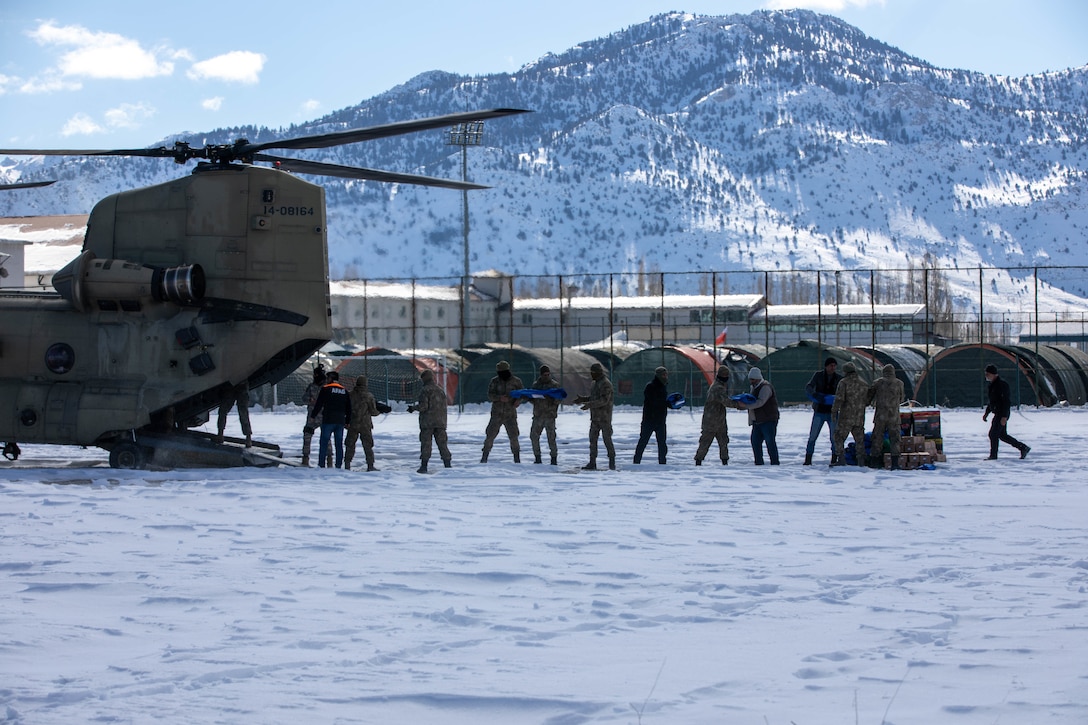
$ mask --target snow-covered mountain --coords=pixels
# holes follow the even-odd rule
[[[937,68],[865,35],[838,19],[801,10],[718,17],[671,13],[528,64],[516,73],[468,77],[432,71],[352,107],[290,129],[235,128],[182,136],[193,143],[226,142],[242,136],[254,141],[384,123],[477,108],[514,107],[533,109],[534,113],[487,122],[483,147],[468,149],[469,179],[495,187],[470,194],[472,269],[570,275],[598,272],[817,269],[940,267],[965,270],[950,277],[966,301],[977,295],[978,267],[1024,267],[1023,271],[995,274],[986,291],[989,307],[1021,308],[1033,298],[1032,267],[1088,265],[1088,67],[1016,78]],[[444,190],[326,179],[333,276],[457,278],[462,268],[461,194]],[[19,171],[26,178],[58,177],[62,182],[30,197],[31,209],[0,197],[0,215],[85,212],[105,193],[170,179],[179,172],[173,162],[123,159],[75,159],[0,163],[0,173]],[[310,159],[460,178],[462,157],[441,132],[422,133],[304,154]],[[1088,298],[1088,273],[1078,270],[1052,277],[1069,295],[1043,284],[1045,306],[1085,306],[1071,295]]]

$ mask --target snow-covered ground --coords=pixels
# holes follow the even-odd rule
[[[477,463],[487,414],[476,408],[450,420],[454,468],[419,476],[416,416],[395,412],[377,422],[378,473],[292,468],[133,472],[106,468],[103,451],[26,446],[17,466],[0,460],[0,721],[14,723],[541,723],[715,723],[762,725],[1088,723],[1088,508],[1083,457],[1088,447],[1088,410],[1025,410],[1014,413],[1009,429],[1034,448],[1023,462],[1007,447],[1001,461],[985,461],[987,428],[978,409],[943,412],[948,462],[931,471],[876,472],[829,468],[823,441],[816,466],[800,466],[810,412],[785,410],[779,436],[784,466],[754,467],[742,415],[730,413],[732,462],[722,468],[713,450],[702,468],[692,466],[698,419],[685,411],[670,417],[671,462],[631,465],[639,412],[616,411],[620,471],[575,472],[587,458],[586,413],[562,412],[560,467],[513,464],[502,436],[486,466]],[[298,455],[302,413],[293,409],[253,415],[258,436]],[[524,460],[530,460],[527,411],[522,417]]]

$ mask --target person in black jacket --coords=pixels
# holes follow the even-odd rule
[[[345,427],[351,419],[351,401],[348,391],[338,382],[338,373],[333,371],[326,374],[326,383],[319,393],[311,415],[311,425],[315,424],[313,420],[321,416],[319,452],[319,467],[326,467],[327,455],[331,437],[335,443],[335,466],[339,469],[343,464],[343,436]]]
[[[994,460],[998,458],[999,441],[1003,441],[1011,445],[1019,450],[1021,459],[1025,458],[1030,450],[1030,447],[1009,435],[1007,431],[1007,423],[1011,412],[1010,391],[1008,383],[1001,379],[995,366],[991,364],[985,367],[985,377],[988,382],[988,404],[983,415],[984,422],[992,412],[994,417],[988,434],[990,441],[990,454],[987,460]]]
[[[843,378],[837,371],[837,362],[835,358],[829,357],[825,360],[824,369],[815,373],[805,389],[806,395],[812,402],[813,412],[803,465],[811,465],[816,443],[823,426],[827,424],[829,431],[829,438],[833,443],[835,434],[835,421],[832,414],[833,397],[838,384]],[[829,395],[832,400],[828,401]]]
[[[639,465],[651,434],[655,435],[658,451],[658,464],[665,464],[667,451],[666,430],[666,419],[668,410],[667,393],[668,370],[664,367],[656,367],[655,376],[644,388],[644,400],[640,434],[634,455],[633,462]]]

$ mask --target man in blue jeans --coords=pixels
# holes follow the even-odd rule
[[[835,431],[835,422],[832,416],[832,409],[833,399],[838,383],[842,380],[842,376],[837,373],[837,361],[832,357],[828,357],[825,361],[823,371],[817,371],[805,388],[806,395],[812,402],[813,412],[803,465],[811,465],[816,443],[825,422],[829,430],[829,439],[833,442]]]
[[[348,392],[338,381],[338,373],[333,371],[326,374],[326,383],[319,393],[312,412],[310,422],[314,426],[314,419],[321,415],[319,454],[319,466],[325,468],[330,440],[335,440],[335,465],[338,469],[342,467],[344,458],[343,437],[345,427],[351,419],[351,401]]]
[[[755,465],[764,465],[763,448],[765,443],[771,466],[780,464],[776,440],[776,434],[779,417],[779,407],[773,386],[763,378],[760,368],[754,367],[749,370],[750,393],[756,398],[752,403],[736,402],[737,407],[748,412],[749,424],[752,428],[751,435],[751,443],[754,455]]]

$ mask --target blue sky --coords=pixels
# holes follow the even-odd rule
[[[838,16],[872,36],[934,64],[1004,75],[1021,75],[1088,65],[1088,1],[1072,0],[662,0],[511,2],[494,0],[416,0],[398,3],[352,0],[234,2],[230,0],[187,0],[181,3],[112,0],[3,0],[0,4],[0,148],[125,148],[151,145],[170,134],[246,124],[279,127],[308,120],[371,97],[430,69],[473,75],[512,71],[549,52],[557,52],[673,10],[716,16],[779,7],[804,7]]]

